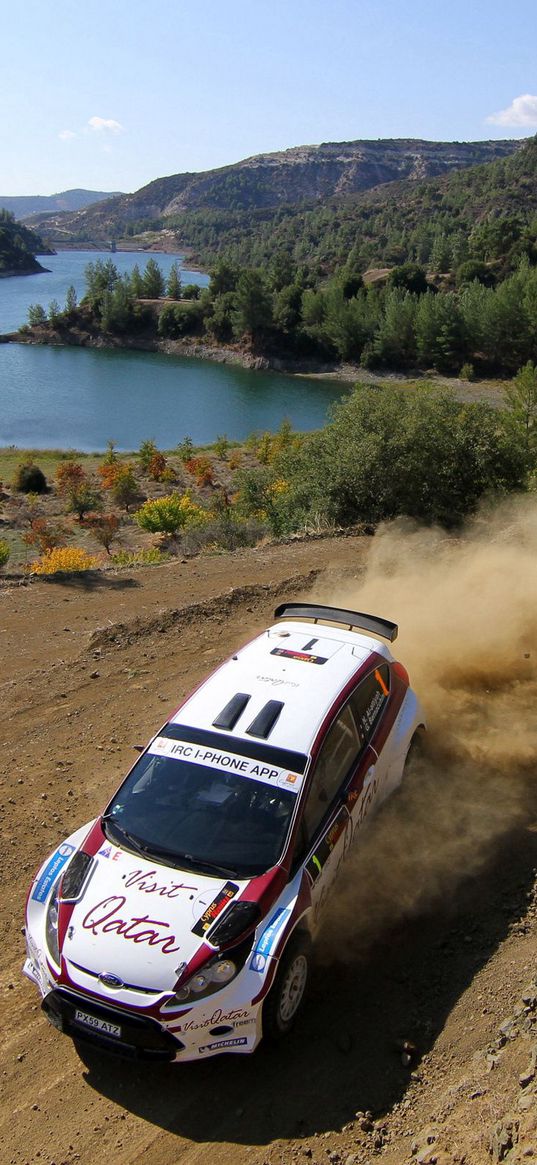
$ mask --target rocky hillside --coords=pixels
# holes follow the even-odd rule
[[[35,220],[50,238],[70,236],[81,240],[116,237],[151,227],[157,229],[176,221],[187,211],[240,211],[273,209],[307,203],[320,203],[333,198],[341,199],[396,180],[418,181],[476,164],[509,156],[521,146],[519,141],[491,141],[467,143],[442,143],[408,139],[361,141],[295,147],[283,152],[257,155],[236,164],[203,173],[183,173],[155,180],[132,195],[123,195],[85,210],[59,216],[40,216]]]

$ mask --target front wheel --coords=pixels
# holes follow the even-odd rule
[[[311,943],[307,936],[297,936],[291,939],[282,956],[274,982],[265,1002],[263,1012],[263,1035],[270,1040],[278,1040],[288,1033],[294,1025],[305,1000],[311,965]]]

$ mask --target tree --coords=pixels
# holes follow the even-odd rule
[[[201,295],[201,287],[197,284],[192,283],[183,285],[181,295],[184,300],[198,300]]]
[[[49,306],[49,323],[55,328],[62,316],[62,310],[58,303],[57,299],[51,299]]]
[[[104,549],[109,556],[110,554],[110,547],[118,535],[119,523],[118,517],[112,513],[107,514],[89,513],[86,518],[86,524],[97,541]]]
[[[130,285],[132,293],[135,298],[141,298],[143,293],[143,282],[141,272],[138,264],[135,264],[130,274]]]
[[[46,324],[47,320],[47,315],[44,307],[40,304],[31,304],[28,308],[28,322],[31,327],[37,327]]]
[[[509,419],[515,430],[519,433],[526,452],[534,465],[537,455],[537,366],[529,360],[519,371],[512,382],[505,387],[504,394]]]
[[[241,272],[238,280],[235,301],[235,314],[234,319],[236,332],[239,336],[247,334],[254,340],[258,339],[268,331],[272,324],[272,309],[270,296],[266,282],[261,272],[254,269],[246,269]]]
[[[105,290],[102,295],[100,306],[100,320],[103,331],[114,333],[123,333],[129,330],[135,322],[134,297],[130,280],[127,276],[118,280],[112,290]]]
[[[174,261],[169,273],[167,283],[167,296],[175,300],[179,300],[181,297],[181,278],[178,263]]]
[[[65,309],[65,314],[71,316],[75,313],[77,305],[77,294],[74,286],[70,285],[67,290],[66,294]]]
[[[146,472],[154,456],[159,452],[156,443],[151,439],[146,439],[141,444],[139,448],[138,454],[142,470]]]
[[[69,493],[71,489],[75,488],[87,479],[86,475],[81,465],[78,463],[68,460],[59,464],[56,471],[56,484],[59,493],[64,495]]]
[[[239,271],[237,267],[224,260],[220,260],[214,269],[210,274],[210,291],[212,296],[216,297],[223,294],[235,291],[239,275]]]
[[[87,265],[84,272],[86,284],[86,293],[85,298],[92,309],[99,309],[105,292],[111,292],[120,278],[118,269],[112,260],[97,260],[95,263],[91,262]]]
[[[147,263],[142,278],[142,297],[150,299],[157,299],[163,296],[165,292],[165,280],[161,269],[154,259],[150,258]]]
[[[133,468],[129,463],[126,463],[118,468],[112,488],[112,496],[117,505],[124,509],[127,513],[131,505],[133,505],[140,499],[140,492]]]
[[[427,282],[426,275],[424,268],[417,263],[409,262],[402,265],[394,267],[390,273],[389,281],[393,287],[402,288],[419,295],[424,294],[428,291],[429,286]]]
[[[72,487],[68,492],[67,497],[67,512],[76,514],[80,523],[82,523],[85,515],[91,511],[97,511],[102,509],[103,505],[103,500],[101,494],[92,484],[89,479],[85,479]]]

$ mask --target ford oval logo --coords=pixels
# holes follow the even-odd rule
[[[122,980],[110,972],[103,972],[98,977],[100,983],[107,987],[114,988],[119,988],[125,986]]]

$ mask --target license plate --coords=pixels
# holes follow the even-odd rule
[[[77,1009],[75,1013],[75,1022],[97,1030],[104,1034],[116,1037],[121,1037],[121,1027],[108,1021],[100,1019]]]

